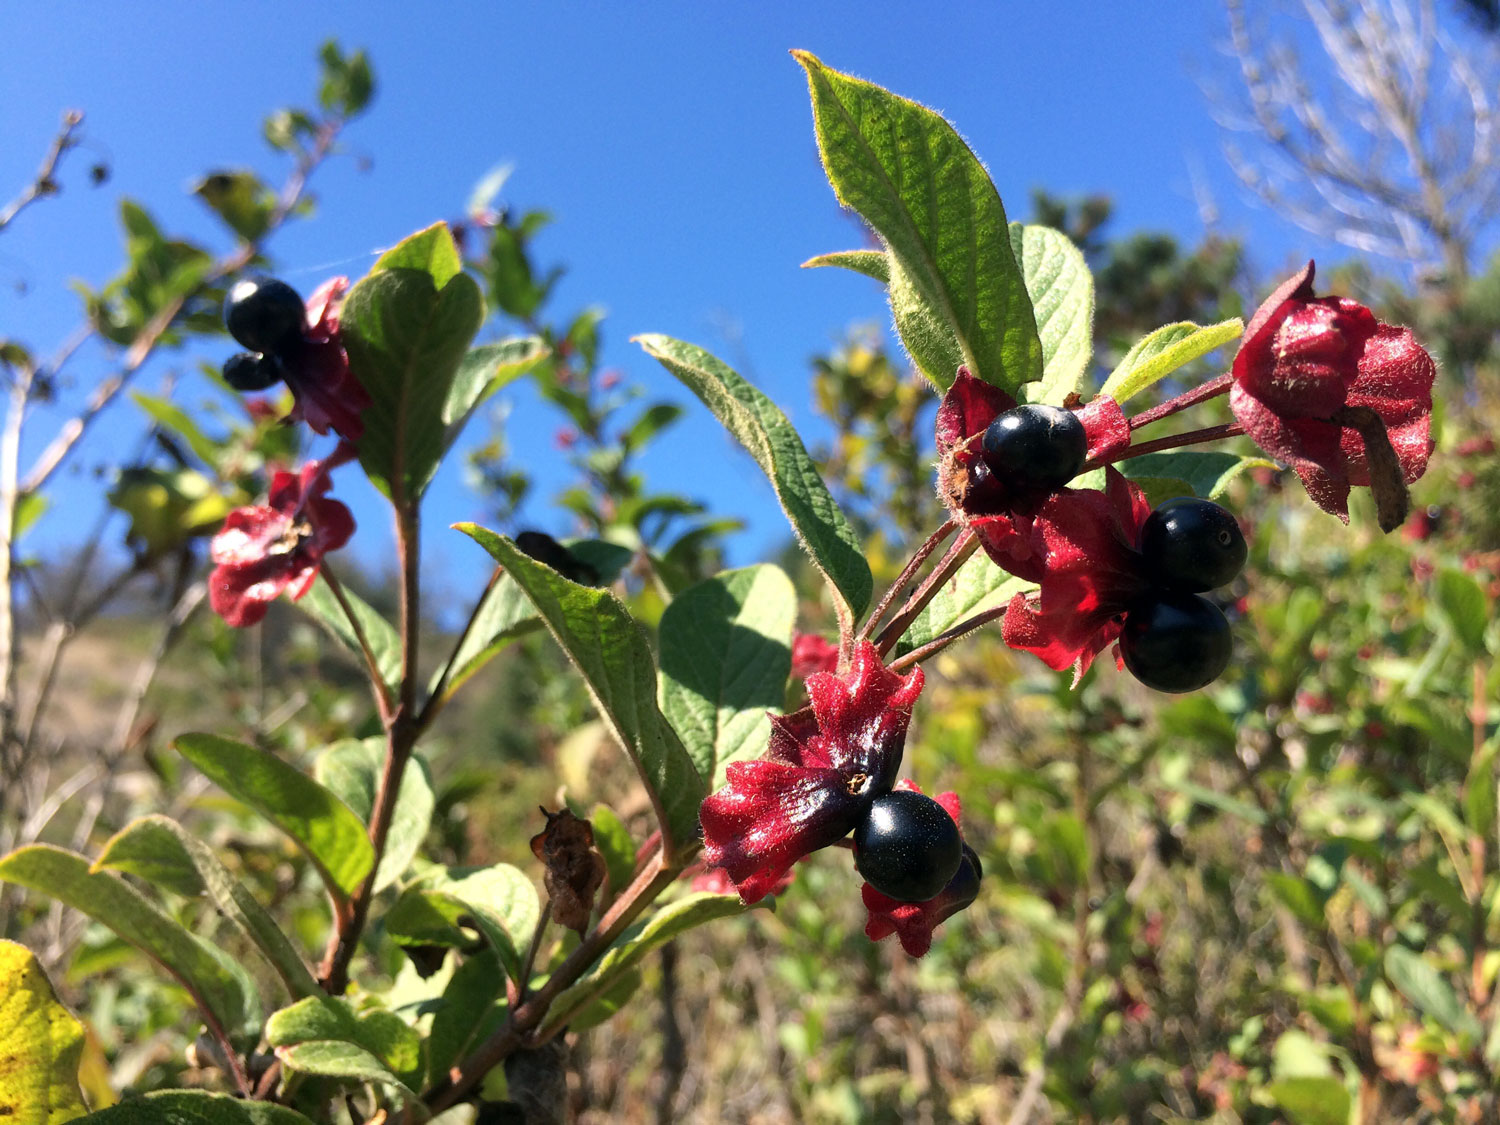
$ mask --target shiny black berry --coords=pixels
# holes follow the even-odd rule
[[[282,367],[275,358],[251,353],[238,353],[225,361],[221,372],[225,380],[233,389],[242,392],[256,392],[265,390],[279,382],[283,377]]]
[[[248,350],[268,355],[285,355],[300,344],[305,323],[305,304],[295,290],[280,280],[254,276],[237,281],[227,292],[224,309],[225,324],[232,337]]]
[[[910,790],[895,790],[876,797],[854,835],[856,869],[875,890],[901,902],[924,902],[941,893],[955,874],[963,857],[963,843],[958,827],[944,808],[931,798]]]
[[[1227,668],[1233,643],[1229,623],[1217,606],[1197,594],[1160,590],[1127,612],[1119,645],[1125,666],[1140,682],[1158,691],[1178,693],[1196,690],[1215,680]]]
[[[1170,589],[1189,592],[1202,592],[1227,584],[1238,575],[1247,558],[1247,545],[1238,523],[1231,513],[1209,501],[1188,497],[1180,497],[1163,503],[1150,514],[1142,528],[1141,549],[1148,573],[1155,582]]]
[[[982,455],[990,470],[1010,488],[1032,493],[1048,493],[1063,487],[1078,474],[1087,456],[1087,438],[1083,425],[1073,411],[1047,405],[1023,405],[1001,414],[987,428],[982,439]]]

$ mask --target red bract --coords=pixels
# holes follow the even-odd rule
[[[284,360],[285,379],[294,396],[295,404],[289,420],[305,420],[316,433],[327,434],[330,430],[351,441],[356,441],[363,433],[362,411],[370,405],[371,398],[351,370],[340,337],[340,315],[344,293],[348,286],[347,277],[336,277],[321,285],[307,301],[307,323],[300,348]]]
[[[1031,521],[1048,498],[1022,494],[989,471],[981,456],[979,439],[995,418],[1018,405],[1008,393],[971,375],[966,367],[960,367],[954,382],[941,401],[936,418],[936,442],[939,459],[939,494],[952,515],[973,529],[990,557],[1007,571],[1031,581],[1039,581],[1041,561],[1032,553]],[[1088,441],[1088,458],[1095,459],[1118,452],[1130,444],[1130,428],[1116,400],[1101,395],[1077,411]]]
[[[1036,516],[1032,533],[1034,554],[1043,561],[1039,592],[1015,595],[1003,619],[1002,636],[1008,645],[1034,653],[1055,670],[1074,667],[1076,684],[1100,651],[1119,638],[1125,612],[1151,585],[1138,550],[1141,527],[1152,510],[1143,493],[1114,469],[1107,468],[1105,491],[1065,489],[1051,497]]]
[[[900,902],[864,883],[860,892],[869,917],[864,931],[870,939],[878,941],[895,932],[904,951],[912,957],[923,957],[931,947],[933,932],[943,921],[968,907],[977,898],[982,872],[980,860],[972,848],[965,844],[959,868],[945,888],[931,899],[918,903]],[[948,791],[933,798],[960,827],[961,804],[956,794]],[[903,780],[896,788],[922,792],[915,783]]]
[[[209,577],[209,597],[212,608],[232,627],[246,627],[262,621],[270,603],[285,590],[295,599],[301,598],[313,585],[323,554],[343,545],[352,535],[355,524],[346,505],[324,497],[330,486],[326,462],[311,461],[297,474],[278,470],[274,475],[266,504],[239,508],[231,512],[211,543],[210,554],[217,566]]]
[[[844,674],[814,673],[806,680],[813,715],[772,716],[772,733],[765,758],[728,765],[728,784],[710,795],[700,807],[706,864],[723,868],[747,904],[758,900],[769,892],[797,860],[850,834],[877,795],[891,788],[901,761],[910,714],[924,682],[920,667],[903,677],[886,669],[873,645],[865,641],[856,648],[850,667]]]
[[[797,633],[794,638],[791,653],[791,676],[795,679],[804,679],[816,672],[833,672],[837,669],[838,647],[820,636],[813,634]]]
[[[1409,330],[1379,322],[1367,308],[1345,297],[1313,297],[1313,262],[1285,282],[1261,305],[1251,320],[1233,364],[1230,403],[1237,420],[1263,450],[1292,466],[1316,504],[1346,521],[1349,488],[1371,484],[1366,439],[1356,427],[1357,415],[1368,409],[1387,433],[1402,477],[1407,484],[1422,476],[1431,450],[1430,421],[1435,364]]]

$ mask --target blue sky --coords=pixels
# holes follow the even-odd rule
[[[30,178],[65,106],[87,111],[87,135],[114,172],[106,187],[87,187],[88,149],[64,172],[64,196],[37,206],[0,237],[0,332],[49,352],[79,321],[68,278],[102,284],[122,262],[116,209],[122,195],[142,201],[167,229],[227,248],[214,219],[187,193],[192,180],[211,168],[250,166],[277,183],[285,168],[259,137],[268,110],[313,101],[316,47],[329,36],[370,51],[380,87],[372,110],[348,132],[349,153],[317,178],[318,216],[291,228],[271,246],[283,276],[306,293],[330,273],[362,274],[378,250],[436,219],[458,216],[475,181],[501,161],[516,165],[503,197],[515,207],[550,209],[555,222],[540,239],[540,257],[568,265],[553,306],[559,316],[594,303],[607,308],[604,361],[690,409],[644,464],[648,477],[750,521],[730,547],[736,564],[764,555],[784,533],[768,486],[701,407],[627,340],[635,332],[660,331],[702,344],[738,364],[799,423],[812,423],[808,360],[853,322],[888,322],[876,284],[839,271],[798,269],[808,256],[857,245],[859,233],[839,211],[818,163],[803,73],[786,52],[794,46],[944,112],[988,165],[1013,218],[1026,218],[1034,186],[1065,195],[1105,191],[1117,202],[1116,233],[1158,228],[1193,242],[1204,232],[1194,188],[1214,199],[1222,230],[1245,236],[1265,277],[1307,254],[1342,257],[1254,205],[1234,183],[1201,81],[1231,79],[1218,6],[1132,3],[519,4],[447,5],[245,3],[112,5],[60,3],[0,6],[0,196],[8,198]],[[46,554],[75,546],[102,489],[89,470],[120,455],[143,425],[128,402],[103,419],[29,546]],[[446,524],[484,514],[451,465],[435,484],[426,522],[428,557],[440,583],[479,584],[489,565]],[[546,473],[559,420],[523,395],[510,427],[519,455],[544,473],[528,522],[563,533],[568,518],[548,502],[561,478]],[[353,549],[377,571],[389,557],[385,514],[343,469],[336,485],[363,523]],[[227,340],[219,352],[174,356],[144,371],[137,386],[153,390],[167,371],[233,351]],[[75,403],[103,368],[79,362],[64,403]],[[185,374],[177,394],[191,406],[208,394],[202,379]],[[28,453],[53,432],[42,414]]]

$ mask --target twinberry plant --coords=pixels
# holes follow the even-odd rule
[[[941,116],[798,52],[810,84],[817,140],[839,200],[866,218],[879,247],[819,257],[885,283],[895,324],[913,362],[939,393],[934,485],[946,513],[876,601],[873,575],[857,535],[785,415],[750,383],[699,347],[660,335],[637,338],[644,351],[680,379],[758,461],[822,580],[836,641],[797,634],[797,599],[790,578],[770,564],[685,583],[637,526],[625,550],[458,525],[495,564],[466,624],[435,661],[421,625],[423,496],[443,460],[481,403],[529,370],[591,345],[548,332],[475,345],[486,303],[451,231],[442,223],[408,237],[351,286],[343,277],[326,282],[305,302],[284,282],[245,276],[229,286],[225,319],[246,352],[223,369],[229,384],[245,391],[285,382],[294,397],[285,425],[305,425],[331,448],[277,469],[264,501],[231,511],[211,543],[210,605],[232,627],[253,627],[284,592],[325,623],[359,661],[367,678],[378,737],[334,743],[317,756],[310,772],[270,751],[210,733],[182,735],[175,748],[209,779],[282,831],[310,862],[329,901],[324,949],[310,958],[268,908],[247,893],[209,846],[174,821],[155,815],[128,824],[92,860],[75,852],[33,843],[0,860],[0,878],[48,894],[98,920],[151,956],[187,990],[202,1016],[205,1048],[196,1057],[237,1097],[281,1108],[262,1119],[412,1120],[494,1095],[490,1075],[508,1064],[607,1018],[638,984],[642,958],[692,927],[739,913],[794,884],[798,861],[823,848],[847,846],[873,940],[894,936],[911,957],[982,893],[982,863],[965,838],[958,794],[928,796],[902,772],[907,734],[920,721],[924,663],[957,641],[992,624],[1005,644],[1070,674],[1075,685],[1103,652],[1151,689],[1191,692],[1214,680],[1229,664],[1233,640],[1213,592],[1237,580],[1248,545],[1237,520],[1218,504],[1234,479],[1269,461],[1240,450],[1197,447],[1246,437],[1297,470],[1317,505],[1347,520],[1351,486],[1369,487],[1389,531],[1406,517],[1406,486],[1426,469],[1434,365],[1409,332],[1380,323],[1354,302],[1311,295],[1312,265],[1282,286],[1253,317],[1229,372],[1131,414],[1125,404],[1241,334],[1243,325],[1171,323],[1140,340],[1091,396],[1093,283],[1081,254],[1060,231],[1010,222],[983,167]],[[421,751],[435,718],[478,669],[522,631],[545,626],[581,676],[603,725],[632,761],[655,824],[639,843],[614,811],[545,810],[530,843],[540,871],[430,863],[420,855],[434,805]],[[395,622],[345,588],[329,564],[354,539],[350,511],[331,495],[333,472],[360,470],[391,504],[400,595]],[[261,958],[267,988],[124,875],[167,895],[205,897]],[[240,1107],[192,1092],[152,1097],[162,1119],[235,1120]],[[654,632],[630,613],[621,568],[649,580],[665,604]],[[1182,411],[1227,394],[1236,422],[1163,432]],[[550,395],[592,426],[591,390],[577,391],[553,369]],[[505,310],[532,324],[547,286],[506,290]],[[402,1005],[390,1002],[378,981],[394,960],[413,969]],[[518,1100],[536,1097],[536,1067],[505,1066]],[[804,675],[808,705],[786,711],[788,676]]]

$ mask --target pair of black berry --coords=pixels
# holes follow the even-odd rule
[[[248,351],[231,356],[223,366],[223,376],[230,386],[242,393],[267,390],[285,377],[285,365],[302,346],[306,314],[304,301],[292,287],[279,280],[252,275],[237,282],[227,292],[224,309],[225,324],[231,336]]]
[[[918,791],[897,789],[878,796],[872,802],[853,836],[856,868],[870,887],[899,902],[927,902],[945,889],[958,871],[966,850],[956,822],[938,802]]]
[[[1140,548],[1144,570],[1153,587],[1126,615],[1120,642],[1125,667],[1140,681],[1155,690],[1178,693],[1196,690],[1215,680],[1227,667],[1233,646],[1229,623],[1220,609],[1200,594],[1231,582],[1241,571],[1248,554],[1245,539],[1233,514],[1206,500],[1182,496],[1159,505],[1142,525]]]

